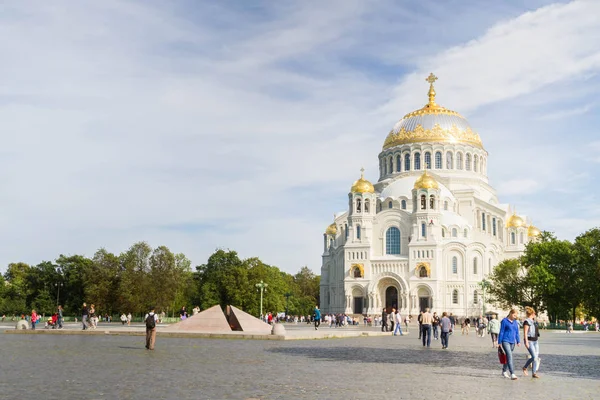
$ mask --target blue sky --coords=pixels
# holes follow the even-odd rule
[[[365,166],[367,179],[377,180],[377,157],[388,131],[399,118],[424,104],[428,87],[424,80],[430,71],[437,75],[437,102],[466,116],[490,153],[488,172],[502,202],[511,204],[541,227],[567,239],[600,224],[598,172],[600,147],[598,104],[600,60],[600,1],[565,2],[525,1],[457,1],[435,2],[361,1],[203,2],[202,1],[98,2],[6,3],[0,6],[0,135],[0,204],[1,208],[0,269],[17,260],[35,264],[65,254],[92,255],[100,246],[118,254],[140,239],[185,253],[195,265],[203,263],[217,247],[235,249],[244,257],[256,256],[291,273],[306,265],[319,273],[323,231],[334,213],[345,209],[349,187]]]

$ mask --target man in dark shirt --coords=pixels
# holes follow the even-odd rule
[[[86,330],[87,328],[88,310],[86,303],[84,301],[82,309],[82,318],[83,330]]]
[[[388,320],[387,322],[388,316],[386,311],[384,307],[382,311],[382,332],[387,332],[388,330],[388,325],[387,327]]]

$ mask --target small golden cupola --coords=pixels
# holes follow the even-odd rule
[[[367,181],[369,180],[364,179],[364,168],[361,168],[361,178],[354,182],[351,188],[351,192],[354,193],[374,193],[375,189],[371,182]]]
[[[436,181],[434,177],[427,173],[426,169],[423,174],[416,180],[414,185],[414,189],[438,189],[439,185],[437,181]]]
[[[513,215],[509,217],[509,218],[506,224],[507,227],[514,227],[516,228],[523,227],[525,224],[524,220],[519,216],[514,213],[513,214]]]
[[[534,238],[538,237],[541,233],[541,232],[538,228],[533,225],[530,225],[528,228],[528,237]]]
[[[335,222],[331,224],[326,228],[325,234],[328,235],[330,235],[335,236],[337,233],[337,227],[335,223]]]

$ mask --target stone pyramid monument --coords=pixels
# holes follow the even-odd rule
[[[257,318],[231,305],[227,307],[227,312],[229,324],[233,330],[252,333],[271,334],[271,326]]]
[[[166,332],[231,332],[232,330],[219,304],[212,307],[177,323],[171,325],[162,330]]]

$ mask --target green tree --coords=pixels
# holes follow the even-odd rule
[[[120,278],[118,287],[117,300],[122,312],[143,313],[152,302],[150,290],[151,290],[151,283],[149,277],[150,269],[150,258],[152,254],[152,248],[145,242],[138,242],[131,246],[128,251],[120,255],[121,269]]]
[[[488,290],[491,300],[497,303],[503,308],[508,309],[515,305],[519,305],[523,303],[522,284],[522,280],[523,270],[518,259],[509,259],[501,262],[497,265],[489,277],[490,283]]]
[[[528,244],[525,253],[521,259],[523,264],[528,268],[535,268],[538,273],[537,277],[543,280],[547,272],[552,278],[547,277],[547,291],[541,294],[551,320],[567,318],[575,318],[575,311],[582,302],[584,296],[581,276],[578,272],[573,245],[569,241],[557,239],[552,233],[543,231],[539,241]]]
[[[92,260],[82,255],[74,255],[70,256],[60,255],[56,260],[56,264],[59,268],[61,276],[64,281],[64,288],[60,291],[64,293],[64,309],[67,314],[79,315],[83,302],[86,301],[85,296],[85,277],[89,274],[88,270],[92,268]]]
[[[583,294],[582,304],[589,315],[600,319],[600,296],[597,295],[600,291],[600,228],[594,228],[577,237],[574,244],[575,262],[581,275]]]
[[[120,273],[120,258],[105,249],[101,248],[94,254],[90,267],[86,270],[84,278],[85,297],[86,302],[95,304],[96,311],[102,314],[107,313],[112,314],[120,311],[118,306],[117,293],[119,285]]]

